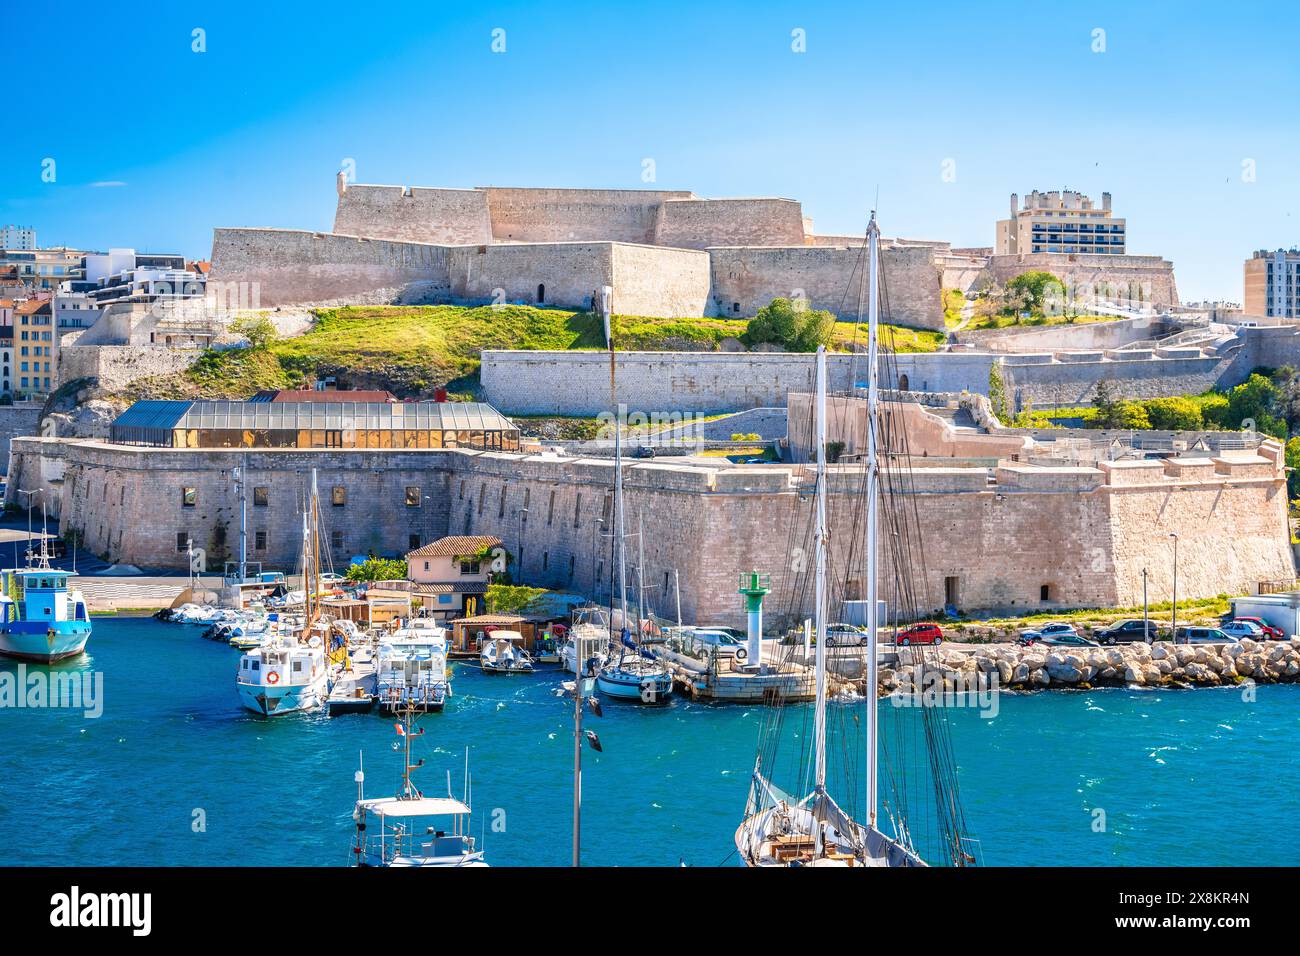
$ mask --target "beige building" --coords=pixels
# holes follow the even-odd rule
[[[13,311],[13,371],[10,381],[16,396],[26,399],[49,394],[57,385],[57,368],[58,340],[54,332],[52,303],[49,297],[29,299],[17,304]]]
[[[1081,193],[1069,190],[1042,192],[1036,190],[1025,196],[1022,208],[1015,193],[1010,196],[1010,218],[997,222],[995,254],[1054,253],[1124,255],[1126,248],[1126,220],[1112,216],[1110,192],[1103,193],[1100,208],[1095,207],[1091,199]]]
[[[1261,250],[1254,252],[1244,265],[1244,313],[1249,316],[1262,316],[1284,318],[1300,318],[1300,249]]]
[[[443,537],[407,554],[408,578],[414,584],[413,596],[420,598],[427,614],[447,620],[478,613],[489,582],[490,565],[473,557],[488,549],[502,545],[501,539],[492,535],[464,535]]]

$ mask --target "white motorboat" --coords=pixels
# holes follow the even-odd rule
[[[378,649],[375,660],[376,691],[381,709],[388,713],[411,707],[421,712],[442,710],[450,690],[447,662],[447,631],[432,620],[412,619],[383,640]]]
[[[297,711],[311,710],[323,705],[328,695],[328,675],[323,644],[318,636],[313,636],[306,645],[291,637],[284,638],[241,655],[237,677],[237,688],[241,703],[248,709],[265,716],[275,716]]]
[[[533,673],[534,663],[527,651],[522,647],[523,637],[519,632],[506,630],[495,630],[486,637],[480,651],[480,666],[485,673],[498,674],[512,674]]]

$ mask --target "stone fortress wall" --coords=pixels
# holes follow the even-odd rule
[[[1300,366],[1300,326],[1240,328],[1235,336],[1210,348],[1103,349],[1084,351],[1006,354],[962,350],[932,353],[906,353],[895,356],[898,379],[885,382],[885,386],[919,392],[972,392],[987,395],[991,366],[998,363],[1015,409],[1089,404],[1099,381],[1108,381],[1115,397],[1148,398],[1193,394],[1242,383],[1256,367]],[[810,353],[620,352],[617,356],[617,386],[620,401],[637,411],[718,413],[785,404],[788,393],[813,389],[814,356]],[[597,415],[611,408],[607,352],[483,351],[480,375],[486,401],[508,414]],[[840,393],[865,380],[865,355],[828,354],[829,388]]]
[[[203,550],[210,570],[237,553],[239,509],[232,468],[245,466],[250,487],[267,487],[268,505],[248,508],[249,556],[271,568],[292,568],[300,543],[300,501],[315,468],[324,502],[325,545],[337,567],[357,553],[397,554],[446,534],[495,534],[522,560],[522,582],[591,594],[607,587],[610,563],[599,520],[611,520],[612,461],[466,451],[204,450],[151,449],[63,439],[15,439],[9,489],[40,488],[35,505],[48,504],[64,530],[79,530],[87,547],[111,560],[149,567],[184,567],[186,537]],[[938,609],[953,594],[960,609],[1131,606],[1141,600],[1141,567],[1149,567],[1152,600],[1166,600],[1171,569],[1162,552],[1169,530],[1180,533],[1179,593],[1187,598],[1254,590],[1259,582],[1293,576],[1280,446],[1266,442],[1258,456],[1102,464],[1096,468],[1043,468],[1009,463],[995,468],[925,467],[913,474],[927,565],[919,589],[927,606]],[[804,539],[812,502],[797,491],[797,466],[734,466],[652,462],[625,463],[628,515],[645,520],[645,580],[657,609],[667,613],[674,569],[679,577],[685,619],[740,625],[744,606],[735,591],[738,571],[770,570],[775,590],[767,605],[771,622],[804,587],[796,569],[807,565],[787,550]],[[831,530],[852,524],[859,500],[832,494]],[[832,492],[861,489],[861,474],[854,465],[832,468]],[[843,552],[833,552],[840,580],[862,574]],[[335,485],[346,488],[346,505],[330,505]],[[183,505],[184,487],[196,488],[196,504]],[[419,506],[406,506],[408,488],[415,488]],[[886,591],[892,570],[883,568]]]
[[[683,268],[693,272],[699,267],[679,257],[623,253],[628,268],[613,275],[615,312],[656,316],[751,316],[774,297],[805,297],[813,307],[830,309],[847,318],[855,316],[862,237],[816,236],[798,201],[771,197],[706,200],[688,191],[623,189],[481,188],[451,189],[345,183],[340,177],[333,233],[222,227],[214,231],[212,282],[258,282],[262,306],[348,299],[421,282],[427,301],[487,302],[502,289],[510,301],[583,309],[591,307],[592,277],[607,269],[601,262],[582,262],[583,254],[607,259],[609,243],[705,252],[709,288],[701,304],[677,287]],[[1151,303],[1176,301],[1171,265],[1155,257],[1064,256],[974,257],[959,272],[949,275],[950,245],[945,243],[888,239],[882,246],[882,263],[893,321],[918,327],[943,328],[942,287],[973,288],[981,276],[1004,280],[1024,269],[1050,267],[1075,280],[1126,288],[1140,280]],[[668,291],[661,299],[644,293],[623,297],[630,282],[650,291],[661,280]],[[525,245],[531,253],[492,255],[483,250]],[[688,281],[693,291],[701,279],[695,275]],[[467,260],[471,248],[484,258]],[[464,266],[458,279],[453,263]]]

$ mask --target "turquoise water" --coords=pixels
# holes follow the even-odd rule
[[[237,651],[200,638],[199,629],[138,619],[97,619],[88,659],[67,666],[103,673],[104,715],[94,720],[68,710],[0,709],[0,831],[6,833],[0,864],[340,865],[347,861],[358,752],[364,750],[368,796],[393,793],[400,771],[392,723],[375,715],[296,715],[265,721],[239,709],[233,685]],[[997,718],[985,720],[975,709],[952,709],[953,739],[967,820],[988,865],[1277,865],[1297,863],[1297,852],[1276,827],[1300,811],[1300,764],[1293,752],[1300,725],[1300,687],[1261,687],[1251,703],[1237,689],[1172,692],[1096,691],[1002,697]],[[606,751],[585,757],[584,861],[621,865],[734,864],[731,839],[743,809],[763,710],[677,702],[658,709],[607,703],[604,719],[591,719]],[[448,709],[420,721],[426,732],[417,750],[427,761],[415,780],[431,795],[445,790],[448,769],[460,794],[464,746],[470,746],[476,831],[485,819],[487,856],[493,865],[566,865],[570,857],[571,708],[553,695],[559,672],[495,678],[458,666]],[[783,728],[795,751],[806,736],[808,707],[790,708]],[[833,707],[832,729],[856,727],[860,704]],[[885,736],[901,716],[883,704]],[[205,813],[206,830],[194,833],[195,809]],[[1094,832],[1097,809],[1105,810],[1105,832]]]

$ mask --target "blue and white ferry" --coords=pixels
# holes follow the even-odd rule
[[[0,571],[3,592],[0,596],[0,655],[27,661],[51,663],[83,654],[92,627],[85,599],[79,590],[69,590],[68,582],[71,572],[50,568],[47,554],[43,549],[35,567]]]

